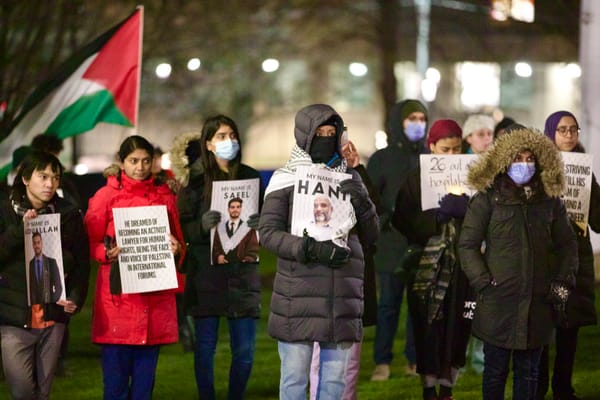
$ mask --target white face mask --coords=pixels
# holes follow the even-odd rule
[[[224,141],[220,141],[215,144],[215,155],[219,158],[230,161],[234,159],[237,155],[239,151],[239,142],[236,140],[226,140]]]

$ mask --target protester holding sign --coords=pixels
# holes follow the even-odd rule
[[[153,146],[143,137],[135,135],[126,138],[122,143],[118,152],[120,164],[117,169],[109,167],[105,172],[107,183],[90,199],[85,221],[90,240],[91,255],[99,264],[95,294],[92,324],[92,341],[101,345],[101,357],[105,399],[141,398],[148,399],[152,397],[156,368],[161,344],[175,343],[178,339],[178,329],[175,290],[152,291],[144,293],[122,293],[118,260],[121,249],[115,242],[115,224],[113,208],[132,208],[146,206],[166,206],[171,234],[169,238],[170,252],[182,259],[184,251],[183,240],[178,218],[175,196],[166,184],[155,180],[151,173]]]
[[[341,137],[343,132],[343,120],[333,108],[324,104],[313,104],[305,107],[296,113],[294,134],[296,142],[290,159],[284,167],[276,170],[267,188],[259,229],[263,245],[278,256],[277,272],[275,278],[268,325],[269,334],[277,340],[281,362],[280,399],[305,399],[314,342],[320,342],[320,369],[317,398],[340,399],[345,389],[347,364],[352,344],[362,340],[363,285],[364,263],[361,243],[374,243],[378,234],[378,216],[358,173],[348,167],[342,155]],[[338,246],[331,240],[318,241],[307,234],[300,236],[290,233],[294,211],[294,187],[297,182],[296,171],[302,167],[351,174],[352,178],[343,180],[333,187],[329,186],[327,190],[350,197],[350,219],[357,222],[346,225],[347,247]]]
[[[439,386],[439,399],[443,400],[452,399],[452,389],[458,377],[459,368],[464,365],[466,347],[470,333],[469,287],[466,279],[459,266],[455,248],[461,221],[466,210],[468,199],[468,195],[447,194],[441,199],[439,208],[424,210],[421,199],[421,166],[410,173],[398,193],[392,225],[405,235],[413,249],[426,247],[431,238],[444,234],[448,244],[440,259],[447,260],[428,285],[420,280],[420,257],[411,258],[406,278],[409,288],[407,299],[413,323],[417,358],[417,371],[420,375],[423,388],[423,399],[428,400],[438,399],[437,386]],[[427,144],[432,154],[449,157],[461,153],[461,128],[454,120],[445,119],[434,121],[427,137]],[[418,284],[428,289],[418,291]]]
[[[12,398],[21,399],[25,398],[48,399],[63,336],[65,322],[83,306],[87,293],[89,274],[89,247],[81,213],[77,207],[57,195],[63,168],[58,159],[49,153],[33,151],[22,162],[11,190],[10,201],[3,200],[0,206],[0,290],[0,327],[3,367],[6,380]],[[30,260],[25,256],[25,235],[31,237],[33,233],[24,231],[24,223],[34,221],[43,214],[60,214],[60,245],[62,252],[62,263],[65,279],[66,300],[54,302],[49,293],[43,297],[50,301],[28,306],[27,272]],[[49,273],[44,273],[42,268],[41,280],[49,279]],[[43,284],[47,289],[52,283],[46,280]]]
[[[212,208],[213,183],[237,180],[254,180],[259,178],[259,172],[241,162],[240,132],[235,121],[223,114],[206,118],[201,134],[184,134],[176,138],[171,151],[173,171],[182,185],[177,202],[185,238],[189,247],[189,256],[185,264],[187,275],[184,301],[186,313],[194,318],[196,338],[194,359],[195,377],[200,399],[215,399],[214,374],[214,357],[217,344],[220,318],[226,316],[229,330],[232,359],[229,376],[229,399],[243,399],[253,364],[257,321],[260,315],[260,279],[258,271],[257,248],[254,240],[253,254],[238,254],[236,249],[225,252],[219,263],[219,249],[228,236],[226,230],[215,249],[216,263],[211,266],[210,230],[234,215],[237,225],[229,228],[233,238],[233,230],[254,233],[260,216],[255,211],[239,225],[239,218],[242,208],[243,201],[233,201],[227,205],[228,213],[224,215]],[[242,193],[234,193],[233,197],[240,197]],[[253,194],[262,198],[258,190]],[[237,244],[242,239],[247,235],[241,235]],[[238,250],[244,250],[243,244]]]
[[[551,142],[539,132],[529,129],[518,129],[498,138],[493,147],[471,166],[467,182],[479,191],[470,202],[463,223],[458,247],[461,264],[473,288],[477,293],[477,306],[473,322],[473,334],[484,342],[484,365],[482,391],[484,400],[503,399],[510,364],[512,359],[513,381],[512,399],[536,399],[539,360],[544,346],[550,342],[553,331],[553,309],[559,311],[563,308],[573,284],[578,261],[576,240],[560,197],[564,188],[564,174],[559,152]],[[480,251],[485,240],[485,252]]]
[[[555,339],[556,353],[553,365],[552,388],[554,398],[563,399],[575,399],[575,391],[572,384],[572,376],[576,352],[578,331],[580,326],[596,325],[597,321],[595,306],[594,279],[594,257],[587,224],[583,225],[571,219],[571,224],[576,234],[578,246],[579,263],[576,278],[576,284],[566,304],[566,318],[557,326]],[[564,152],[571,152],[584,153],[585,151],[579,140],[580,131],[578,122],[573,114],[567,111],[557,111],[546,118],[544,134],[553,141],[558,149]],[[600,187],[592,173],[591,192],[589,203],[588,223],[593,231],[600,232]],[[538,389],[538,399],[543,399],[548,389],[549,383],[549,348],[545,345],[540,364],[540,371]]]

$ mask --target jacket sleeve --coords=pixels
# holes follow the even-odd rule
[[[68,224],[73,233],[74,240],[70,252],[73,256],[74,265],[69,274],[65,279],[66,293],[66,297],[70,299],[78,306],[77,311],[80,311],[86,300],[89,283],[90,269],[90,244],[81,212],[78,210],[74,215],[73,220]],[[104,254],[104,247],[102,244],[102,251]]]
[[[88,209],[86,213],[84,221],[88,234],[90,246],[90,257],[95,260],[101,263],[107,263],[106,257],[106,253],[104,245],[104,239],[109,221],[109,210],[105,192],[101,189],[90,199]]]
[[[177,205],[179,216],[180,225],[186,242],[190,244],[208,244],[210,240],[210,234],[202,229],[202,222],[203,204],[202,193],[189,186],[180,190],[177,197]]]
[[[482,243],[486,238],[491,212],[491,204],[488,198],[487,194],[479,192],[470,199],[465,217],[463,221],[458,244],[458,252],[460,260],[460,264],[468,279],[471,285],[476,291],[480,291],[487,286],[492,281],[492,277],[490,273],[481,250]]]
[[[268,194],[264,201],[259,224],[259,231],[262,245],[282,259],[293,260],[304,263],[306,260],[304,249],[304,239],[288,232],[288,227],[290,204],[291,199],[293,195],[293,187],[288,187]]]
[[[180,218],[176,202],[176,196],[169,192],[166,199],[166,204],[168,215],[171,234],[176,238],[180,245],[180,249],[176,259],[176,263],[178,267],[178,272],[182,272],[183,261],[184,261],[187,250],[187,248],[183,234],[182,228],[180,222]]]
[[[369,199],[370,207],[360,215],[356,215],[358,228],[359,241],[364,246],[374,244],[379,235],[379,219],[374,205],[370,198]],[[354,180],[362,180],[358,172],[350,169]]]
[[[597,182],[594,174],[592,174],[591,193],[590,200],[589,205],[590,203],[588,218],[588,223],[591,229],[596,233],[600,233],[600,187]]]
[[[392,223],[393,227],[406,236],[409,243],[425,246],[430,237],[438,234],[440,230],[437,223],[436,213],[438,209],[422,210],[420,184],[420,179],[418,174],[418,170],[408,175],[397,194],[395,210],[392,219]]]
[[[9,266],[12,263],[6,261],[14,260],[15,254],[22,254],[24,250],[24,226],[21,218],[17,216],[18,220],[17,223],[10,223],[15,219],[14,212],[8,204],[2,207],[2,213],[0,221],[0,271]],[[13,213],[13,215],[8,215],[8,213]]]
[[[564,203],[556,198],[555,205],[556,217],[551,227],[552,243],[559,258],[558,263],[558,274],[554,279],[566,284],[571,287],[575,287],[575,276],[579,265],[578,254],[578,247],[577,240],[567,215]]]

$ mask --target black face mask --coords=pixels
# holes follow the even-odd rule
[[[336,136],[331,136],[327,137],[321,136],[315,136],[312,141],[309,153],[313,162],[316,163],[327,163],[333,157],[336,152],[337,139]]]

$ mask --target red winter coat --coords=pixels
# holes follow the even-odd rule
[[[121,173],[120,179],[114,176],[109,176],[106,186],[98,190],[91,200],[84,220],[90,241],[90,256],[100,263],[96,285],[92,324],[92,342],[97,343],[140,345],[152,345],[178,342],[178,329],[175,296],[175,291],[171,290],[133,294],[111,295],[109,285],[110,263],[105,260],[104,236],[108,235],[114,239],[115,235],[112,208],[160,205],[166,205],[169,219],[171,232],[180,243],[184,243],[177,210],[175,197],[166,184],[156,185],[153,179],[138,182]]]

